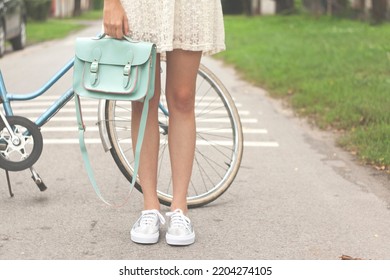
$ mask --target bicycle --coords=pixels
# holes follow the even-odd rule
[[[192,208],[206,205],[219,197],[229,188],[237,174],[240,166],[243,152],[243,134],[239,114],[232,98],[220,80],[205,66],[201,65],[198,72],[196,95],[196,105],[197,139],[193,173],[187,197],[188,207]],[[73,58],[37,91],[27,94],[12,94],[7,92],[4,80],[0,70],[0,102],[3,106],[4,114],[0,109],[0,167],[6,171],[9,193],[13,196],[8,172],[30,169],[34,181],[42,192],[48,188],[33,166],[40,157],[43,147],[43,139],[40,129],[73,98],[74,93],[71,87],[64,93],[33,122],[22,116],[14,116],[12,109],[11,102],[32,100],[42,95],[67,73],[73,66]],[[131,102],[107,100],[101,100],[98,106],[98,119],[97,123],[102,144],[106,152],[110,151],[115,163],[127,180],[131,183],[133,173],[132,164],[134,160],[131,140]],[[172,188],[170,172],[164,170],[170,167],[167,151],[167,136],[169,132],[169,113],[167,108],[165,94],[162,89],[159,107],[160,145],[159,158],[159,179],[158,197],[161,204],[169,206],[172,200]],[[165,63],[162,62],[161,74],[165,73]],[[138,179],[135,188],[142,191]]]

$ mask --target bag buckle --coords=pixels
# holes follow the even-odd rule
[[[126,64],[123,70],[123,75],[126,76],[130,76],[131,70],[131,66],[130,64]]]
[[[98,76],[97,73],[98,73],[99,65],[98,61],[94,60],[91,64],[90,69],[90,73],[91,73],[90,77],[90,81],[92,85],[96,84]]]
[[[131,70],[131,64],[129,63],[125,65],[123,71],[123,87],[126,88],[129,86]]]

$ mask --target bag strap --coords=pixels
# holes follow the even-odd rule
[[[148,113],[149,109],[149,100],[145,98],[142,112],[139,129],[136,146],[134,158],[135,158],[134,168],[130,190],[128,196],[123,203],[119,204],[112,204],[105,200],[100,191],[100,189],[95,179],[94,173],[90,162],[88,152],[85,144],[85,140],[84,136],[85,132],[85,126],[83,122],[82,115],[80,97],[75,93],[76,112],[78,125],[79,137],[79,142],[82,155],[87,173],[90,181],[98,197],[107,205],[116,207],[120,207],[127,203],[136,182],[139,166],[140,157],[142,145],[143,140],[146,126]]]

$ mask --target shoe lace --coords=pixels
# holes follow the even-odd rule
[[[153,224],[155,220],[156,215],[161,224],[165,224],[165,220],[161,213],[157,210],[144,210],[143,212],[142,210],[142,215],[140,221],[140,225],[145,225],[147,226]]]
[[[180,209],[176,209],[175,211],[166,213],[166,216],[170,217],[170,226],[173,227],[181,228],[184,227],[189,231],[191,231],[191,227],[190,226],[191,222],[189,218],[184,215],[182,210]]]

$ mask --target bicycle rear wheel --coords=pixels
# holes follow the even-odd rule
[[[195,109],[197,128],[197,137],[193,171],[187,197],[188,207],[198,207],[212,202],[224,193],[232,183],[239,169],[243,152],[243,138],[241,122],[234,102],[227,90],[216,76],[202,64],[198,72]],[[107,122],[107,132],[112,146],[111,153],[116,163],[127,179],[131,182],[133,171],[132,166],[134,159],[131,141],[131,102],[111,101],[106,102],[105,115]],[[158,174],[158,195],[160,202],[165,205],[170,205],[172,198],[172,183],[168,148],[169,116],[166,103],[165,92],[161,91],[159,115],[160,131],[159,165]],[[165,66],[162,62],[162,81],[165,81]],[[141,188],[137,180],[136,188],[141,192]],[[166,85],[162,84],[163,90]]]

